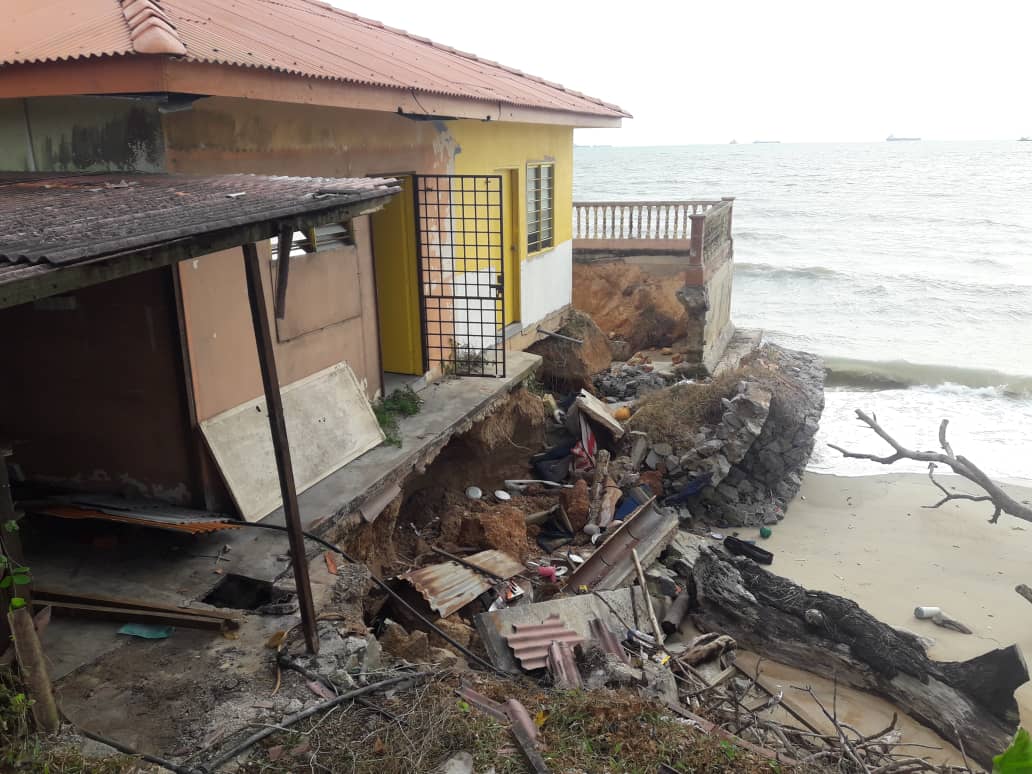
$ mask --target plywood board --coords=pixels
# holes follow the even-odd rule
[[[302,492],[384,440],[384,435],[361,388],[348,364],[343,362],[282,388],[282,399],[297,491]],[[234,500],[243,517],[250,522],[260,520],[282,504],[265,399],[261,397],[237,406],[201,423],[202,432]]]

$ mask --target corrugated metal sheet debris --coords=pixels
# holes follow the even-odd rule
[[[440,564],[429,565],[399,576],[413,585],[433,609],[446,618],[474,600],[493,586],[491,580],[475,570],[451,561]],[[482,568],[502,578],[510,578],[522,572],[524,568],[519,562],[501,551],[491,549],[466,557],[465,561]]]
[[[62,265],[95,257],[147,247],[180,238],[327,209],[327,201],[337,204],[382,198],[401,191],[392,180],[369,178],[346,179],[281,177],[233,174],[220,176],[148,175],[36,175],[0,173],[0,269],[3,262]],[[19,278],[4,270],[3,282]]]
[[[312,0],[138,0],[130,6],[145,6],[160,29],[161,39],[155,47],[153,26],[131,26],[118,0],[7,0],[0,18],[0,65],[146,53],[175,53],[176,42],[185,46],[185,60],[273,70],[304,76],[577,113],[613,117],[627,116],[620,108],[519,71]]]
[[[573,689],[582,688],[583,684],[579,670],[574,657],[572,648],[565,642],[554,641],[548,646],[547,655],[547,666],[555,687],[562,689]]]
[[[564,624],[558,614],[552,614],[541,624],[513,625],[514,632],[504,638],[513,651],[522,668],[528,671],[543,668],[547,665],[547,656],[549,645],[553,642],[564,642],[572,646],[582,642],[583,638]]]
[[[630,664],[630,660],[626,652],[617,637],[603,620],[596,618],[589,620],[589,626],[593,641],[597,643],[605,654],[614,656],[620,659],[623,663]]]
[[[630,582],[634,573],[634,568],[631,551],[636,548],[639,553],[649,556],[668,543],[676,531],[678,523],[675,513],[657,507],[652,503],[628,518],[615,530],[610,533],[604,543],[567,578],[567,587],[573,590],[585,586],[589,589],[613,589]]]
[[[103,509],[84,505],[66,504],[53,504],[33,507],[32,512],[67,519],[87,519],[108,521],[158,529],[196,534],[213,532],[223,530],[240,528],[240,524],[228,518],[205,518],[189,519],[162,517],[160,515]]]

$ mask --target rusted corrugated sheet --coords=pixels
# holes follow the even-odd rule
[[[656,556],[670,541],[678,526],[677,515],[651,504],[626,520],[608,536],[604,543],[581,565],[567,579],[567,588],[577,589],[583,586],[594,590],[611,589],[630,584],[633,580],[634,568],[631,552],[635,548],[640,555]]]
[[[346,179],[279,177],[249,175],[197,176],[171,175],[89,175],[71,176],[0,174],[0,262],[61,265],[99,256],[141,248],[181,238],[326,209],[328,201],[341,203],[386,197],[401,190],[390,180],[367,178]]]
[[[88,507],[69,505],[51,505],[33,508],[33,512],[68,519],[81,519],[100,520],[165,530],[198,534],[240,528],[240,524],[230,519],[205,519],[169,521],[136,514],[121,514]]]
[[[549,647],[552,642],[564,642],[573,646],[583,641],[582,637],[565,626],[557,614],[552,614],[541,624],[525,625],[513,624],[514,633],[506,636],[505,639],[513,651],[522,668],[528,670],[544,668],[547,664],[547,656]]]
[[[474,570],[454,562],[447,562],[440,564],[430,565],[399,576],[413,585],[420,593],[431,607],[443,617],[448,617],[474,600],[492,586],[490,579]],[[491,549],[469,556],[464,560],[503,578],[510,578],[523,571],[523,566],[513,558],[500,551]]]
[[[115,54],[172,53],[173,42],[185,46],[185,60],[266,69],[312,77],[562,111],[619,118],[626,115],[620,108],[546,81],[313,0],[136,0],[125,5],[135,13],[125,13],[117,0],[7,0],[3,21],[6,25],[0,44],[0,64],[46,61]],[[154,45],[155,27],[130,23],[142,10],[159,21],[162,39]]]

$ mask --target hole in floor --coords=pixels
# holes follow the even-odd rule
[[[203,602],[217,607],[248,610],[254,610],[267,604],[282,602],[283,593],[276,590],[271,582],[231,573],[222,578],[212,591],[203,598]]]

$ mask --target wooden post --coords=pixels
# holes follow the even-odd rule
[[[664,644],[664,633],[658,621],[649,591],[643,569],[638,555],[636,549],[632,549],[631,552],[639,584],[643,594],[650,621],[657,644],[661,646]]]
[[[60,719],[46,667],[41,645],[35,627],[30,608],[26,606],[9,612],[7,617],[13,636],[20,674],[29,695],[33,702],[31,709],[37,728],[46,733],[56,732],[60,725]]]
[[[274,309],[274,313],[277,320],[283,320],[285,316],[290,263],[293,238],[293,230],[289,227],[282,227],[279,232],[278,241],[278,271]]]
[[[298,502],[272,341],[269,315],[264,293],[257,247],[254,243],[244,244],[243,249],[248,294],[278,474],[289,540],[291,556],[304,634],[309,653],[318,653],[319,641]]]

